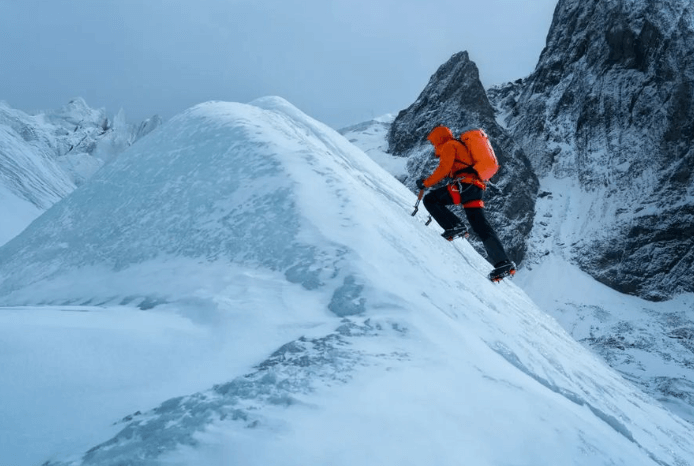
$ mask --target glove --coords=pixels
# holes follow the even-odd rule
[[[416,186],[421,190],[426,189],[426,187],[424,183],[424,179],[418,179],[416,182]]]

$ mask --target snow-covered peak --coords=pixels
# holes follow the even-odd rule
[[[371,228],[384,228],[371,222],[346,228],[352,213],[372,211],[369,192],[361,181],[377,164],[335,132],[308,118],[280,98],[264,98],[250,105],[215,103],[202,104],[173,119],[164,128],[126,151],[75,193],[42,216],[27,231],[0,252],[6,259],[1,294],[16,293],[20,302],[58,302],[133,296],[170,300],[173,290],[193,290],[210,277],[184,274],[180,283],[171,279],[164,289],[139,289],[131,268],[145,270],[147,265],[164,260],[260,265],[285,273],[289,279],[310,288],[335,275],[349,250],[342,235],[372,235]],[[124,272],[122,288],[112,281],[110,273],[88,272],[83,278],[93,285],[77,289],[56,285],[75,278],[69,275],[93,266]],[[370,176],[370,186],[390,184],[405,206],[411,204],[407,191],[384,172]],[[350,177],[347,188],[337,189],[337,199],[333,194],[334,177],[346,170]],[[9,272],[21,263],[28,265],[23,272]],[[341,271],[340,279],[350,281],[349,272]],[[18,290],[31,284],[25,293]]]
[[[42,116],[31,116],[10,107],[5,102],[0,102],[0,185],[26,201],[30,202],[40,209],[46,208],[72,190],[74,186],[60,168],[54,156],[55,140],[50,137],[50,127]]]
[[[280,98],[270,97],[247,104],[207,102],[182,113],[116,159],[81,188],[56,205],[0,251],[0,302],[7,304],[47,303],[136,306],[162,313],[173,311],[224,330],[214,337],[225,339],[233,363],[225,382],[187,396],[171,398],[152,410],[126,416],[119,431],[82,455],[56,464],[221,464],[232,458],[246,465],[274,464],[397,465],[430,461],[440,464],[502,464],[510,458],[522,464],[692,464],[694,428],[656,404],[586,351],[511,283],[493,284],[484,276],[491,267],[464,241],[449,243],[411,214],[414,195],[337,132],[307,116]],[[274,334],[297,335],[281,347],[271,348]]]
[[[45,111],[45,118],[55,125],[71,128],[81,126],[101,126],[104,130],[108,125],[108,117],[104,109],[92,109],[82,97],[76,97],[62,107],[56,110]]]

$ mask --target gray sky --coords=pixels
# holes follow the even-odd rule
[[[414,101],[438,67],[455,53],[466,49],[479,68],[484,86],[510,81],[531,73],[545,44],[556,0],[254,0],[0,0],[0,98],[15,108],[27,111],[58,108],[74,97],[84,97],[91,107],[105,108],[110,115],[123,108],[129,121],[138,121],[157,113],[166,119],[207,99],[246,102],[265,95],[280,95],[311,116],[338,128],[401,110]]]

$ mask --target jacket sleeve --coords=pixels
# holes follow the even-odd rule
[[[455,161],[455,147],[451,144],[444,144],[440,149],[440,157],[438,166],[435,170],[428,178],[424,180],[424,185],[427,187],[432,187],[449,175]]]

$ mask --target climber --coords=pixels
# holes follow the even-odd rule
[[[459,218],[446,206],[462,204],[471,227],[483,243],[490,261],[494,266],[494,270],[488,275],[491,280],[497,282],[507,276],[515,274],[516,266],[508,257],[497,235],[485,216],[482,198],[486,187],[486,182],[498,171],[498,163],[486,134],[480,128],[464,132],[460,140],[456,139],[450,129],[445,126],[438,126],[430,132],[427,138],[435,147],[435,156],[439,158],[438,166],[428,178],[416,180],[416,185],[421,190],[433,187],[445,178],[451,178],[448,184],[428,192],[423,199],[424,205],[431,215],[444,230],[442,236],[450,241],[459,236],[465,235],[465,228]]]

